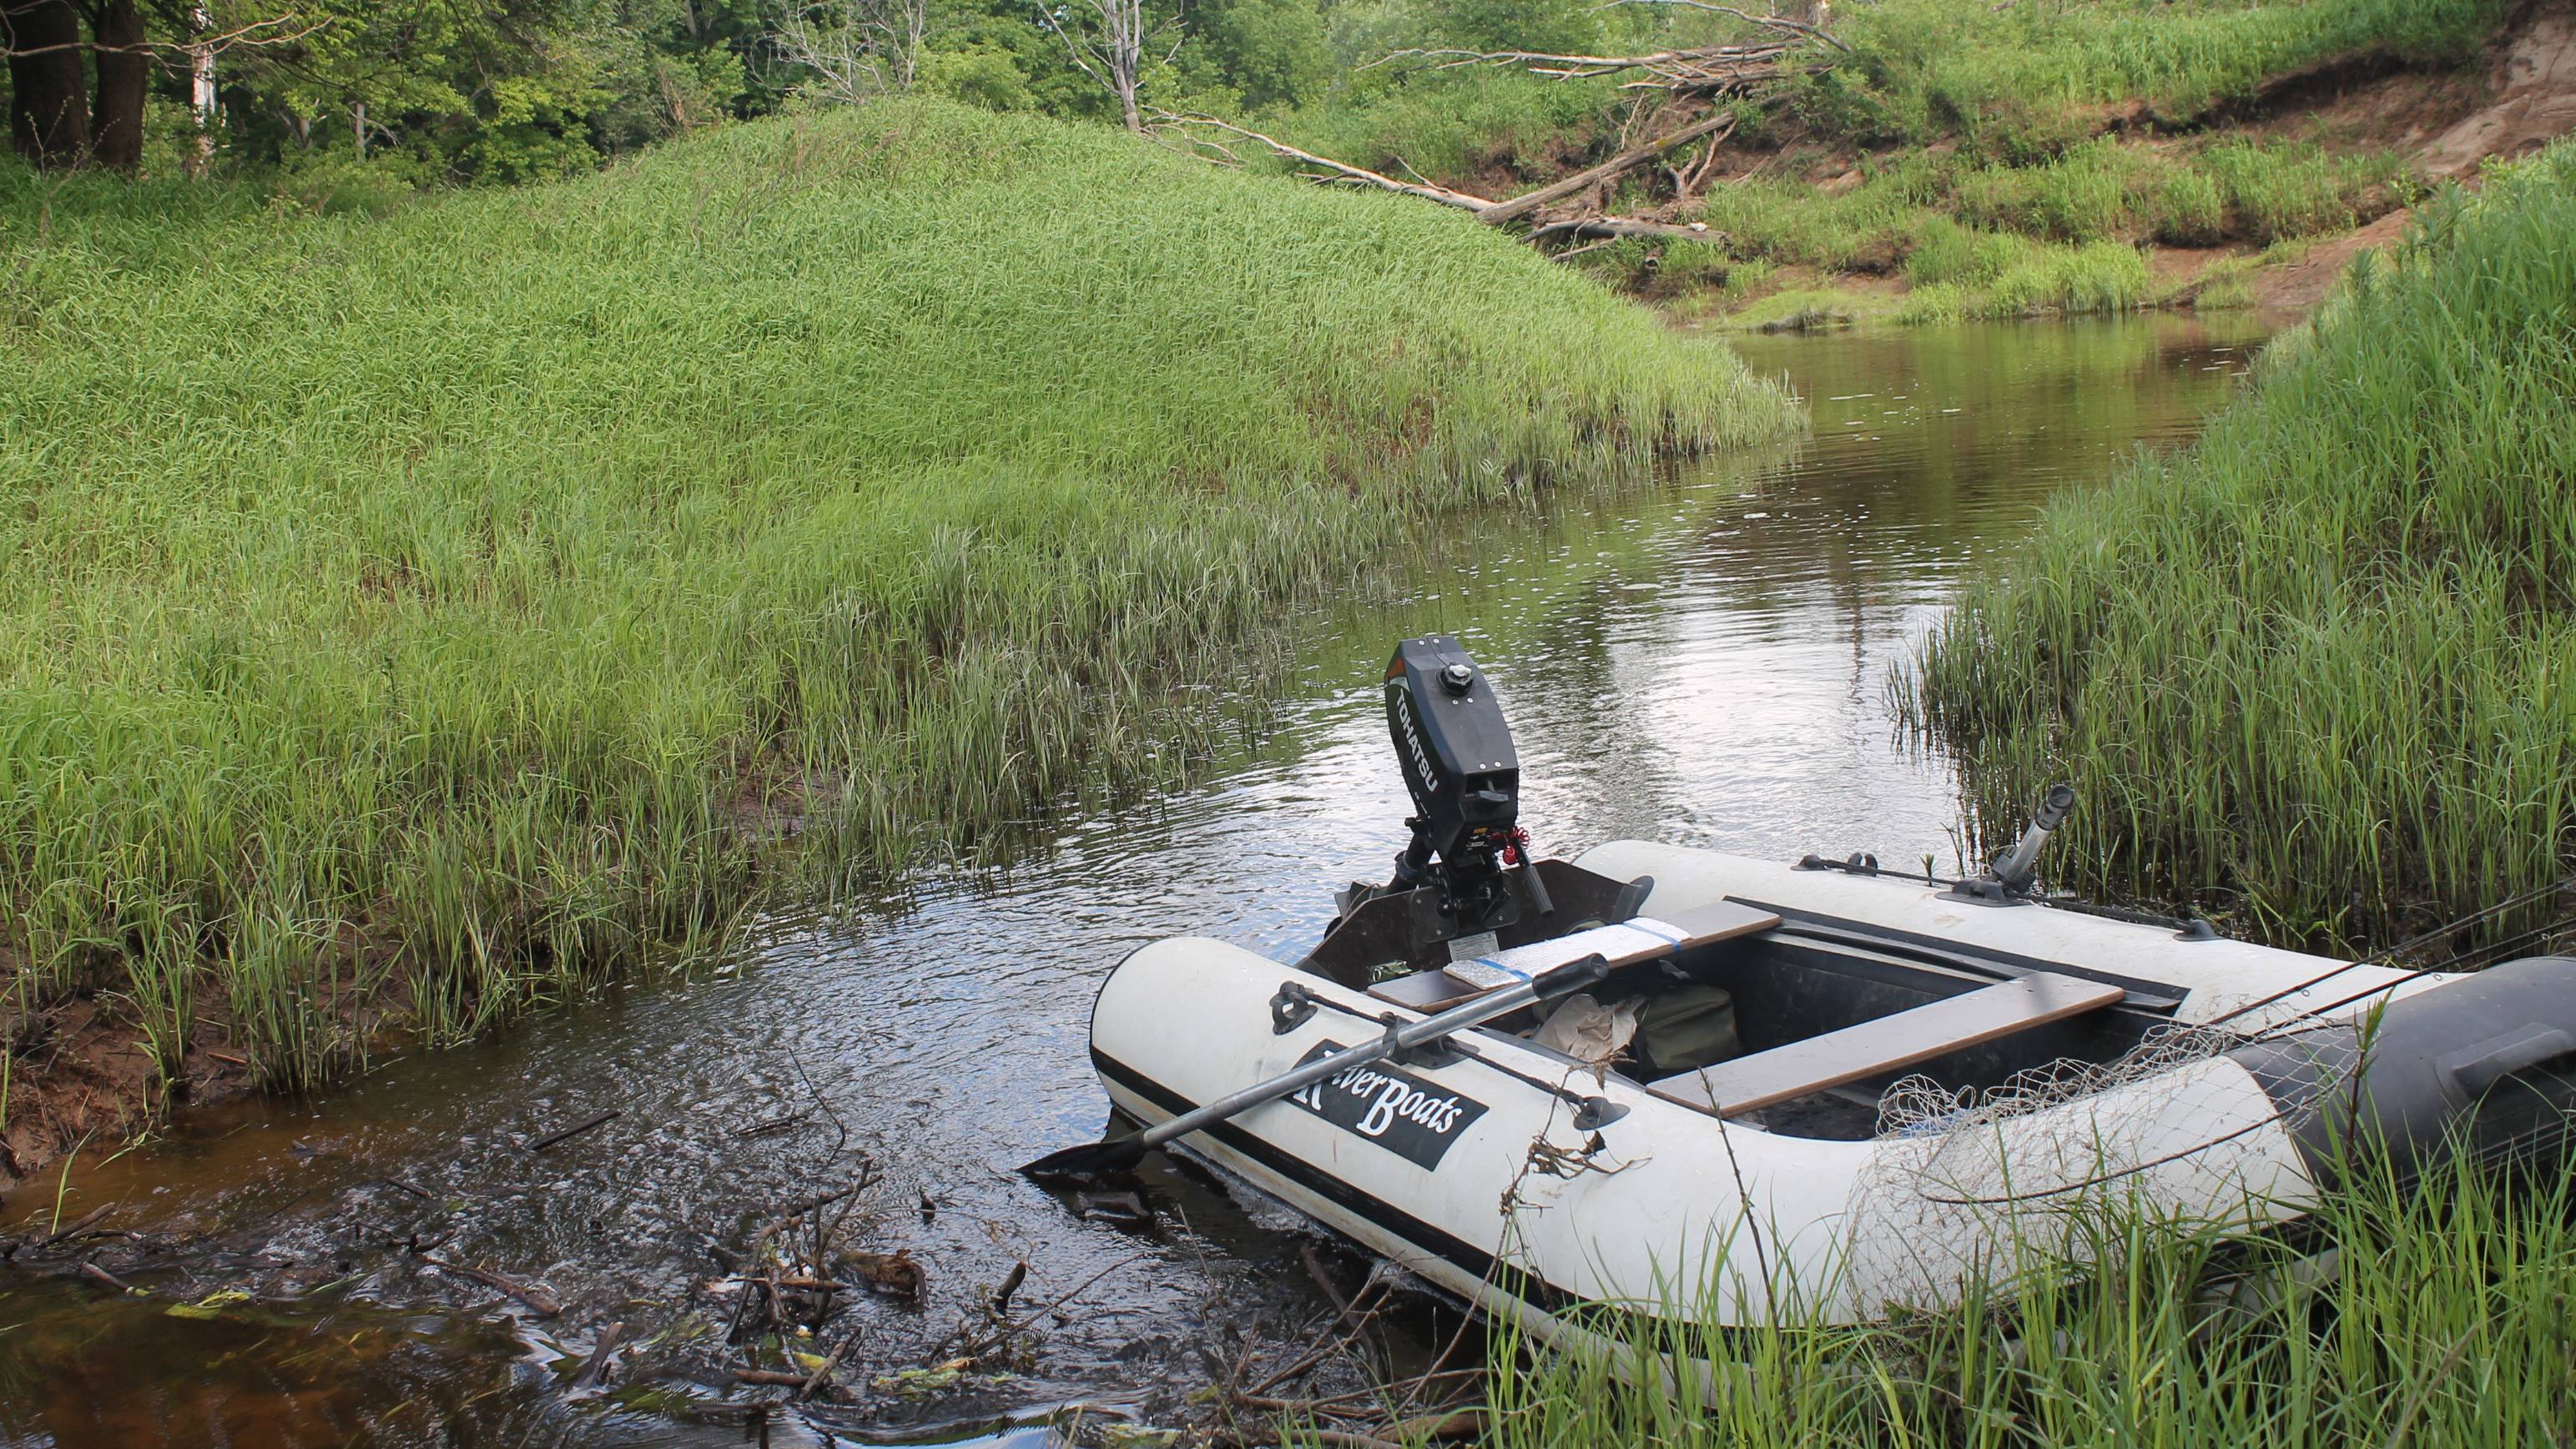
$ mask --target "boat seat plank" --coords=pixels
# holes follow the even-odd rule
[[[1893,1014],[1700,1069],[1657,1079],[1648,1086],[1655,1094],[1688,1106],[1730,1117],[1891,1071],[2116,1004],[2127,995],[2120,987],[2048,973],[2036,974],[1966,992]]]
[[[1645,916],[1507,950],[1375,984],[1368,993],[1384,1001],[1418,1010],[1434,1010],[1598,953],[1616,968],[1772,929],[1782,923],[1778,914],[1732,901],[1719,901],[1658,916]]]

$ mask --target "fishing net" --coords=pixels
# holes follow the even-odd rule
[[[1956,1302],[1962,1281],[1973,1275],[1998,1283],[2096,1256],[2106,1210],[2167,1221],[2243,1225],[2279,1215],[2278,1202],[2306,1185],[2278,1148],[2282,1106],[2223,1054],[2245,1039],[2226,1030],[2175,1024],[2162,1027],[2113,1061],[2062,1060],[2018,1073],[1995,1088],[1953,1090],[1919,1074],[1896,1082],[1881,1098],[1871,1161],[1856,1182],[1842,1225],[1844,1277],[1853,1310],[1874,1317],[1895,1308],[1936,1310]]]

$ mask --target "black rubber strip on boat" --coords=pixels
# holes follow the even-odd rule
[[[1231,1122],[1220,1122],[1203,1130],[1246,1158],[1389,1232],[1411,1246],[1548,1314],[1579,1308],[1614,1316],[1642,1327],[1667,1328],[1674,1332],[1705,1333],[1710,1327],[1670,1324],[1656,1315],[1584,1299],[1369,1194],[1274,1147]],[[1175,1115],[1199,1105],[1093,1047],[1091,1057],[1100,1074]],[[1718,1325],[1714,1331],[1730,1335],[1748,1331],[1737,1325]]]
[[[2147,1001],[2130,1003],[2131,1009],[2172,1010],[2189,992],[2171,983],[2126,976],[2066,962],[2028,957],[1981,946],[1972,947],[1944,939],[1730,894],[1725,899],[1780,915],[1788,926],[1817,930],[1822,938],[1837,944],[1864,945],[1877,941],[1916,952],[1935,964],[1943,961],[2007,968],[2014,972],[2045,972],[2116,986]]]
[[[1708,1342],[1734,1349],[1758,1348],[1766,1334],[1786,1342],[1822,1332],[1847,1332],[1851,1325],[1761,1327],[1668,1320],[1657,1314],[1579,1297],[1407,1213],[1260,1140],[1229,1121],[1203,1130],[1247,1158],[1386,1230],[1418,1250],[1494,1286],[1525,1305],[1556,1316],[1575,1309],[1618,1325],[1633,1341]],[[2303,1214],[2233,1234],[2212,1253],[2212,1267],[2249,1260],[2259,1244],[2269,1241],[2303,1254],[2325,1245],[2315,1221]],[[1199,1105],[1093,1047],[1090,1055],[1099,1073],[1176,1115]]]

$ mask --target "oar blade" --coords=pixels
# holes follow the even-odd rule
[[[1021,1174],[1039,1183],[1078,1183],[1131,1169],[1139,1163],[1148,1149],[1140,1134],[1131,1134],[1103,1142],[1082,1144],[1055,1152],[1024,1165],[1019,1170]]]

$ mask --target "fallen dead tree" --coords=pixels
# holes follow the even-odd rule
[[[1584,80],[1642,71],[1643,78],[1628,82],[1626,88],[1664,90],[1678,95],[1705,96],[1747,93],[1753,86],[1786,78],[1795,71],[1799,58],[1820,46],[1847,53],[1850,48],[1818,26],[1782,16],[1758,15],[1701,0],[1612,0],[1692,9],[1726,15],[1773,34],[1777,38],[1749,43],[1723,43],[1666,49],[1638,55],[1606,56],[1510,50],[1494,51],[1414,48],[1394,51],[1362,68],[1409,65],[1435,70],[1475,67],[1519,68],[1548,78]]]
[[[1792,72],[1791,58],[1807,49],[1803,44],[1783,41],[1747,46],[1728,45],[1674,49],[1635,56],[1614,57],[1536,52],[1411,49],[1394,52],[1369,65],[1373,66],[1412,61],[1423,69],[1440,70],[1482,66],[1526,69],[1534,74],[1561,79],[1599,78],[1640,70],[1644,77],[1628,82],[1626,88],[1663,90],[1678,95],[1705,96],[1742,93],[1756,85],[1783,79]]]
[[[1733,111],[1711,114],[1626,150],[1591,168],[1514,197],[1494,201],[1420,179],[1405,181],[1291,145],[1272,136],[1213,117],[1157,111],[1161,127],[1185,130],[1190,148],[1198,154],[1235,162],[1231,149],[1185,128],[1204,128],[1258,143],[1276,156],[1321,170],[1312,179],[1358,184],[1417,197],[1470,212],[1489,225],[1501,226],[1526,220],[1535,222],[1528,238],[1536,244],[1568,235],[1581,238],[1647,236],[1706,239],[1714,235],[1702,224],[1671,224],[1640,219],[1589,215],[1550,220],[1537,218],[1542,208],[1589,193],[1683,145],[1706,138],[1723,140],[1736,124]]]
[[[1653,92],[1659,99],[1636,106],[1624,131],[1629,135],[1676,110],[1702,113],[1575,173],[1509,198],[1486,198],[1415,175],[1403,179],[1302,148],[1268,134],[1211,116],[1157,111],[1156,133],[1217,164],[1242,164],[1227,138],[1249,141],[1302,168],[1301,174],[1319,183],[1367,186],[1470,212],[1488,226],[1528,225],[1527,239],[1536,245],[1575,240],[1596,245],[1631,237],[1695,240],[1717,239],[1704,224],[1604,214],[1617,181],[1685,146],[1706,142],[1696,162],[1686,157],[1661,170],[1677,201],[1686,200],[1707,179],[1721,145],[1737,125],[1738,107],[1718,107],[1719,98],[1746,98],[1803,70],[1822,69],[1821,48],[1847,49],[1816,26],[1782,17],[1757,16],[1702,0],[1628,0],[1632,3],[1676,4],[1730,15],[1773,33],[1773,40],[1679,48],[1632,56],[1595,56],[1527,51],[1403,50],[1370,64],[1414,63],[1426,70],[1505,65],[1556,78],[1598,78],[1636,71],[1643,76],[1622,88]]]

